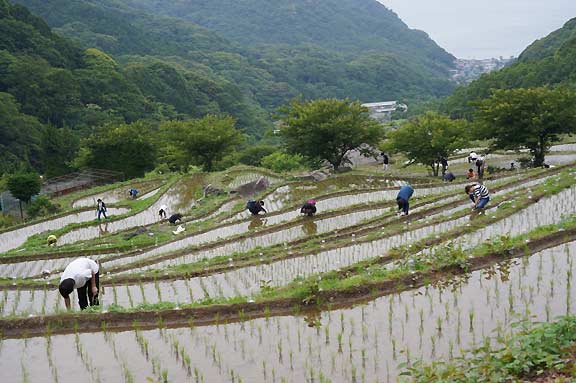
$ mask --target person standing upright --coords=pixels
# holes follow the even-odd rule
[[[389,163],[389,158],[387,154],[383,152],[381,153],[383,160],[383,171],[387,171]]]
[[[99,221],[102,214],[106,220],[107,218],[107,217],[106,213],[107,209],[106,205],[102,199],[98,199],[97,202],[97,216]]]
[[[440,163],[442,167],[442,173],[443,177],[445,175],[448,168],[448,162],[446,158],[444,157],[443,156],[440,160]]]
[[[477,168],[477,173],[478,179],[482,179],[484,174],[485,162],[485,157],[481,155],[479,155],[476,160],[475,164]]]

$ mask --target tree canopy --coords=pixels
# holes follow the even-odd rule
[[[546,154],[552,143],[557,142],[560,134],[569,133],[576,133],[576,93],[567,89],[532,88],[534,89],[527,89],[497,90],[490,98],[479,102],[477,111],[475,115],[478,126],[476,130],[479,137],[493,139],[492,147],[500,149],[513,149],[528,148],[533,157],[534,165],[541,166],[544,162]]]
[[[364,154],[372,154],[371,147],[376,145],[383,136],[383,131],[379,124],[369,117],[367,108],[362,107],[360,103],[347,100],[329,99],[323,99],[312,101],[293,100],[289,106],[282,109],[282,116],[283,124],[280,130],[281,134],[285,141],[286,148],[293,153],[298,153],[312,160],[328,162],[337,168],[347,161],[347,156],[351,150],[358,149]]]
[[[151,170],[155,167],[157,150],[153,142],[153,132],[150,127],[140,121],[132,124],[107,125],[97,130],[95,134],[84,140],[83,144],[84,149],[80,154],[78,160],[78,166],[85,166],[112,170],[122,172],[126,177],[131,178],[143,176],[145,172]]]
[[[231,152],[243,141],[244,137],[242,133],[236,129],[234,117],[209,115],[203,118],[185,121],[173,121],[165,122],[160,126],[162,140],[165,144],[163,149],[164,155],[164,160],[173,165],[186,168],[190,165],[200,165],[207,171],[213,170],[215,163]]]
[[[459,149],[466,147],[470,138],[470,133],[467,127],[467,122],[460,120],[453,120],[446,116],[431,112],[413,119],[403,125],[398,129],[389,133],[386,145],[387,149],[394,152],[400,152],[406,155],[410,163],[419,163],[430,167],[434,175],[437,176],[439,171],[440,161],[443,158],[447,159]]]
[[[35,173],[20,173],[12,175],[7,182],[7,187],[10,192],[13,196],[19,200],[21,215],[23,219],[22,208],[22,202],[30,202],[31,198],[39,193],[41,189],[41,181],[39,176]]]

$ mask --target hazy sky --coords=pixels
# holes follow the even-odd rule
[[[459,58],[484,58],[517,55],[532,42],[559,28],[571,18],[576,17],[576,0],[378,0],[394,11],[409,27],[425,31],[442,47]]]

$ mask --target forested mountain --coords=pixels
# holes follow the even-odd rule
[[[305,98],[328,97],[348,97],[363,101],[448,95],[453,88],[447,76],[454,58],[439,47],[423,32],[411,30],[392,12],[374,0],[312,0],[274,1],[264,0],[236,1],[219,0],[211,1],[87,0],[17,0],[44,18],[59,32],[112,54],[121,62],[124,55],[152,56],[172,63],[177,56],[183,66],[194,71],[200,69],[238,85],[249,99],[269,110],[301,93]],[[379,71],[376,77],[365,74]]]
[[[7,0],[0,0],[0,104],[0,173],[14,171],[26,163],[39,171],[55,174],[67,171],[66,163],[74,158],[79,139],[91,133],[95,127],[111,122],[120,123],[141,120],[160,121],[168,119],[183,119],[202,116],[208,113],[226,112],[237,117],[240,126],[261,128],[268,122],[265,113],[259,106],[244,102],[245,98],[239,87],[229,81],[198,71],[190,71],[172,64],[150,60],[122,65],[103,51],[93,48],[85,49],[77,43],[53,33],[47,24],[20,5],[11,5]]]
[[[192,21],[244,46],[260,46],[268,44],[299,45],[315,45],[322,48],[354,55],[372,51],[401,55],[413,61],[427,62],[430,66],[438,65],[439,70],[451,66],[454,58],[433,42],[424,32],[411,30],[392,12],[375,0],[205,0],[125,0],[128,4],[155,12]]]
[[[455,116],[469,116],[472,110],[471,102],[488,97],[494,89],[526,88],[544,86],[557,86],[564,85],[572,87],[576,86],[576,17],[566,23],[563,27],[547,36],[532,43],[519,57],[515,63],[501,70],[484,75],[479,79],[464,87],[458,89],[448,100],[445,106],[446,110]]]
[[[0,0],[0,146],[0,174],[27,165],[52,176],[67,171],[80,146],[80,140],[89,136],[100,126],[145,120],[152,127],[165,120],[185,120],[211,114],[229,114],[237,120],[236,126],[257,138],[273,124],[271,114],[280,106],[300,95],[306,99],[334,97],[366,101],[406,98],[424,98],[447,95],[454,87],[447,77],[454,58],[439,47],[423,32],[411,30],[392,12],[374,0],[307,0],[277,1],[249,0],[238,2],[225,0],[203,1],[101,0]]]

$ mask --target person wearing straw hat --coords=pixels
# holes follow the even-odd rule
[[[302,205],[300,212],[301,214],[305,214],[311,217],[317,212],[316,203],[315,199],[311,199]]]
[[[55,246],[57,242],[57,238],[54,234],[48,236],[47,241],[48,246]]]
[[[60,280],[59,291],[64,300],[66,308],[71,310],[70,295],[74,289],[77,289],[78,300],[81,311],[89,306],[98,305],[99,279],[99,265],[94,261],[88,258],[78,258],[70,263],[63,272]]]

